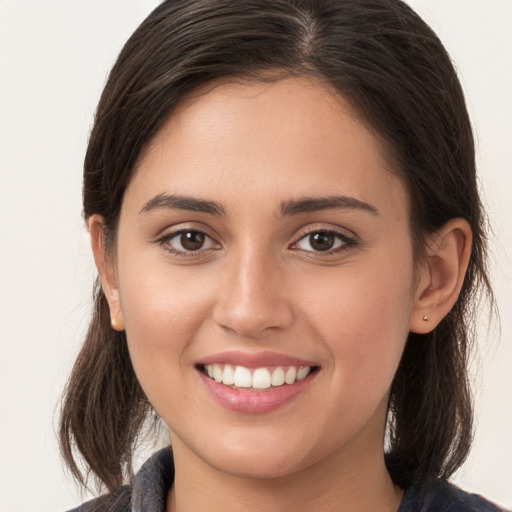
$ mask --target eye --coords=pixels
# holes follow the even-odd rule
[[[218,244],[204,232],[197,230],[187,229],[172,233],[166,235],[158,241],[162,245],[170,252],[176,254],[184,254],[218,248]]]
[[[294,244],[293,248],[310,252],[333,252],[355,244],[354,240],[337,232],[329,230],[318,230],[309,233],[302,237]]]

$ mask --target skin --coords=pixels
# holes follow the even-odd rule
[[[168,499],[168,511],[340,511],[397,510],[403,492],[394,486],[384,465],[383,444],[388,395],[409,331],[428,332],[443,318],[457,298],[469,257],[471,234],[466,221],[454,219],[428,240],[425,260],[415,261],[410,231],[408,197],[405,184],[391,172],[379,139],[353,115],[348,102],[321,83],[295,78],[272,83],[216,84],[185,100],[142,155],[123,200],[115,254],[106,254],[101,242],[102,219],[93,215],[89,223],[94,253],[116,329],[125,329],[134,368],[148,399],[169,427],[175,458],[177,479]],[[284,406],[263,414],[244,414],[221,407],[205,390],[196,366],[202,358],[227,350],[255,353],[267,350],[315,362],[320,369],[300,394]],[[371,207],[331,207],[283,215],[283,204],[307,198],[325,198],[335,195],[355,199]],[[147,204],[163,194],[176,194],[217,203],[222,215]],[[182,230],[206,232],[205,246],[186,254],[175,232]],[[317,251],[310,234],[334,230],[334,250]]]

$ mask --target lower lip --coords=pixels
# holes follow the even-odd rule
[[[269,412],[277,409],[289,403],[298,395],[306,389],[318,372],[311,373],[305,378],[292,384],[286,384],[278,387],[255,391],[241,388],[235,389],[218,382],[199,372],[201,380],[210,394],[221,405],[229,410],[247,414],[259,414]]]

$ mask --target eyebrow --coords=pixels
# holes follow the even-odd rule
[[[294,215],[302,213],[315,212],[327,209],[354,209],[366,211],[376,216],[380,216],[377,208],[370,204],[353,197],[345,196],[329,196],[327,197],[307,197],[297,200],[288,201],[281,203],[281,215],[284,216]]]
[[[329,196],[327,197],[307,197],[297,200],[292,200],[281,203],[281,216],[287,216],[296,215],[302,213],[314,212],[329,209],[357,209],[365,211],[377,216],[379,215],[377,208],[365,202],[355,198],[346,196]],[[158,209],[178,209],[205,213],[218,216],[225,215],[225,210],[220,204],[215,202],[182,195],[161,193],[151,199],[144,205],[139,214],[145,214]]]
[[[225,214],[225,210],[220,204],[210,201],[199,199],[193,197],[181,195],[161,193],[151,199],[144,205],[139,214],[145,214],[155,210],[164,209],[177,209],[205,213],[219,216]]]

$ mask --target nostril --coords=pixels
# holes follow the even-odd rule
[[[293,321],[293,316],[290,305],[283,303],[279,304],[275,302],[269,301],[262,303],[252,303],[224,304],[220,305],[214,313],[213,317],[216,323],[224,329],[245,337],[254,338],[270,330],[281,329],[289,327]]]

